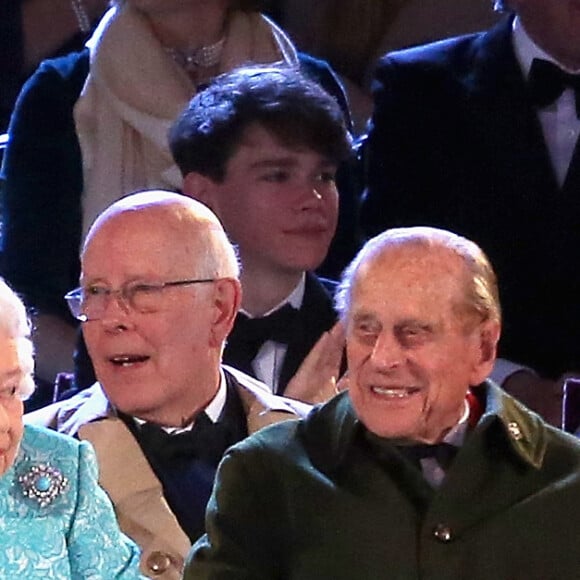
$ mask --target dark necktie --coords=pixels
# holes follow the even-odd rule
[[[534,103],[540,108],[546,107],[559,98],[559,97],[566,88],[573,88],[575,95],[576,109],[577,115],[580,119],[580,74],[574,74],[568,73],[551,62],[541,59],[534,59],[530,70],[529,79],[529,86]]]
[[[249,318],[242,313],[238,313],[233,329],[228,338],[224,358],[224,362],[249,374],[254,375],[251,363],[265,341],[273,341],[287,345],[293,337],[293,325],[298,311],[289,304],[286,305],[265,317]]]

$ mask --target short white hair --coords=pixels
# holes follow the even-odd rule
[[[13,290],[0,277],[0,331],[10,338],[16,340],[20,367],[23,374],[18,393],[20,398],[24,400],[30,397],[34,391],[35,385],[33,378],[34,367],[33,346],[31,339],[31,323],[23,303]]]
[[[468,239],[446,230],[423,226],[389,229],[369,240],[345,270],[335,296],[335,308],[342,318],[347,318],[351,309],[352,293],[360,267],[393,247],[412,246],[426,248],[441,248],[449,250],[461,259],[465,267],[467,283],[465,289],[465,305],[468,310],[478,313],[482,320],[491,320],[501,323],[501,311],[496,276],[489,260],[480,247]]]

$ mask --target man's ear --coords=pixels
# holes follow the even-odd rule
[[[212,347],[221,347],[232,329],[236,316],[241,304],[242,292],[240,281],[233,278],[224,278],[217,280],[214,284],[213,307],[213,314],[211,322],[210,340]]]
[[[491,374],[497,355],[497,346],[500,336],[501,329],[500,323],[496,321],[488,320],[479,325],[474,332],[476,333],[474,337],[475,343],[474,347],[476,350],[473,362],[472,375],[470,385],[477,385],[484,381]]]
[[[213,181],[208,177],[196,172],[190,172],[183,178],[183,193],[188,196],[202,203],[207,206],[215,212],[216,211],[215,204]]]

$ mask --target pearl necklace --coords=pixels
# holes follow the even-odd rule
[[[226,38],[224,35],[220,40],[213,44],[199,47],[200,48],[182,50],[174,48],[164,47],[167,54],[180,66],[186,71],[191,74],[196,72],[200,69],[207,69],[218,65],[221,59]]]

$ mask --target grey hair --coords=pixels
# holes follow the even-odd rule
[[[5,336],[16,340],[19,363],[22,374],[22,378],[18,387],[18,395],[23,400],[29,398],[35,390],[35,384],[33,378],[34,367],[33,348],[31,337],[31,323],[23,303],[13,290],[0,277],[0,330]]]
[[[195,274],[201,278],[239,278],[241,269],[238,251],[236,246],[231,243],[226,234],[221,228],[210,227],[204,235],[202,247],[202,251],[199,256],[198,272]]]
[[[501,323],[501,310],[496,276],[489,260],[483,251],[473,242],[461,236],[445,230],[423,226],[419,227],[396,228],[385,231],[367,242],[344,272],[335,295],[335,306],[342,319],[348,317],[351,307],[352,294],[360,267],[376,258],[387,250],[394,247],[411,246],[426,248],[442,248],[450,250],[463,261],[468,275],[464,304],[470,311],[478,313],[483,321],[492,320]]]

